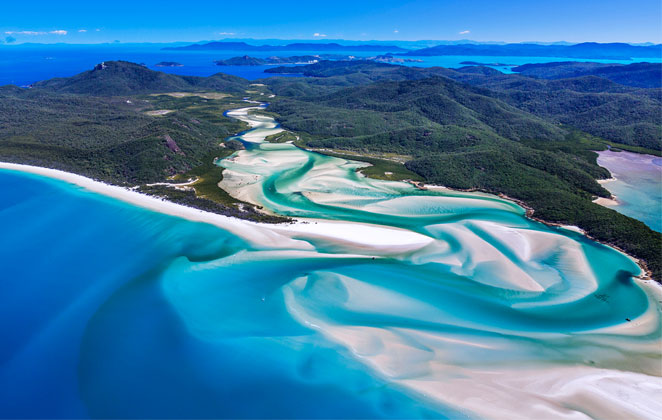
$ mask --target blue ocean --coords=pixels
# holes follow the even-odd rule
[[[251,80],[272,76],[263,71],[271,66],[217,66],[213,61],[246,55],[263,58],[275,55],[286,56],[311,55],[311,51],[260,52],[248,51],[173,51],[163,50],[164,44],[125,44],[78,45],[56,44],[52,45],[26,44],[24,45],[0,45],[0,85],[10,84],[25,86],[38,81],[56,77],[69,77],[92,68],[101,61],[122,60],[144,64],[151,69],[169,73],[185,75],[206,76],[221,72],[238,76]],[[439,66],[450,68],[462,67],[464,61],[517,65],[558,61],[577,61],[577,59],[558,57],[520,57],[441,56],[437,57],[409,57],[423,62],[404,63],[405,65],[426,67]],[[355,51],[337,51],[332,54],[362,56],[368,57],[386,53],[389,51],[364,53]],[[630,60],[581,60],[619,63],[628,64],[639,61],[650,61],[655,59],[636,59]],[[156,63],[167,61],[181,63],[183,67],[155,67]],[[510,72],[510,66],[491,66],[505,72]]]
[[[279,272],[289,275],[310,269],[317,264],[281,261],[280,265],[256,261],[249,270],[230,270],[214,274],[204,281],[215,281],[215,293],[197,304],[214,308],[216,325],[223,338],[201,338],[191,333],[164,292],[164,282],[173,271],[185,279],[191,263],[219,259],[250,248],[246,243],[219,228],[156,213],[83,190],[64,182],[15,172],[0,171],[0,240],[2,275],[0,286],[0,331],[4,339],[0,351],[0,412],[3,418],[239,418],[338,418],[393,418],[438,417],[443,414],[432,405],[411,398],[397,386],[378,380],[336,344],[330,343],[313,330],[291,321],[274,297],[274,303],[264,303],[260,298],[274,293],[282,281]]]

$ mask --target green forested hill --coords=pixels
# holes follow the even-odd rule
[[[309,76],[303,79],[291,78],[273,78],[264,80],[277,95],[292,97],[313,96],[323,96],[346,87],[367,85],[379,81],[398,81],[417,80],[437,76],[446,77],[465,84],[483,88],[482,94],[505,102],[520,110],[544,119],[553,124],[563,124],[615,142],[658,150],[662,150],[662,120],[659,113],[662,108],[662,89],[643,89],[622,85],[606,79],[594,76],[555,80],[543,80],[512,74],[504,74],[488,67],[467,67],[455,70],[440,68],[419,68],[361,61],[349,62],[322,62],[307,66],[274,68],[274,72],[292,72]]]
[[[202,158],[218,146],[221,140],[241,130],[244,126],[221,115],[231,101],[211,100],[198,97],[173,98],[169,96],[105,98],[53,93],[36,89],[0,88],[0,159],[60,168],[116,183],[139,183],[160,181],[168,176],[185,171],[202,163]],[[173,111],[163,116],[150,116],[147,111],[165,109]],[[176,142],[179,152],[167,147],[166,134]]]
[[[59,93],[66,93],[103,96],[130,95],[159,92],[198,91],[212,89],[228,92],[243,92],[248,85],[248,81],[238,77],[219,73],[208,78],[189,76],[180,76],[153,71],[138,64],[121,61],[108,61],[97,65],[93,69],[68,78],[56,78],[38,82],[32,85],[33,88],[46,90]]]
[[[459,81],[491,90],[495,96],[522,110],[541,117],[551,122],[562,123],[614,142],[658,150],[662,150],[662,89],[641,89],[629,87],[595,76],[585,76],[576,78],[555,80],[538,80],[515,75],[496,75],[486,76],[477,69],[467,69],[452,78]]]
[[[513,71],[526,76],[548,79],[558,79],[571,78],[591,75],[601,77],[625,85],[646,88],[657,88],[662,87],[662,64],[645,62],[626,65],[609,63],[581,62],[557,62],[553,63],[545,63],[527,64],[513,68]]]

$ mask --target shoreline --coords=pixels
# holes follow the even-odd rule
[[[433,184],[421,184],[424,189],[437,188],[442,188],[450,191],[469,192],[479,192],[493,195],[516,204],[525,210],[525,217],[529,219],[543,224],[547,226],[561,228],[578,233],[593,241],[609,247],[623,254],[635,262],[642,271],[639,275],[634,277],[642,281],[650,281],[662,287],[662,283],[657,281],[652,277],[652,273],[645,262],[635,257],[616,245],[598,239],[589,234],[583,229],[577,226],[564,224],[556,222],[551,222],[534,216],[535,210],[527,204],[521,200],[514,198],[502,193],[496,193],[479,189],[455,189],[444,186]],[[414,184],[418,189],[418,185]]]
[[[89,191],[146,209],[160,213],[185,219],[194,222],[207,223],[232,232],[247,226],[258,228],[267,227],[258,223],[209,212],[180,204],[161,198],[141,193],[131,188],[114,185],[73,173],[60,170],[30,165],[0,162],[0,169],[4,169],[37,175],[66,182],[77,186]]]
[[[376,233],[380,233],[378,243],[361,243],[365,247],[370,248],[378,254],[389,254],[396,248],[400,248],[397,244],[383,245],[380,241],[407,237],[398,234],[406,231],[401,229],[368,224],[311,219],[294,218],[292,223],[266,224],[210,212],[141,193],[131,188],[109,184],[80,175],[60,170],[16,163],[0,162],[0,169],[10,170],[38,175],[63,181],[83,188],[92,192],[159,213],[181,218],[190,221],[210,224],[253,242],[272,247],[282,247],[285,241],[295,249],[303,249],[310,250],[311,245],[307,242],[292,238],[291,234],[302,233],[301,229],[295,228],[288,231],[288,227],[315,225],[315,231],[305,228],[312,235],[346,243],[353,241],[338,237],[336,229],[343,224],[369,227]],[[495,194],[489,191],[452,189],[444,186],[424,183],[426,187],[446,189],[450,191],[487,193],[516,204],[525,210],[525,217],[548,226],[563,228],[581,234],[587,238],[603,245],[608,246],[627,256],[639,266],[642,272],[634,278],[647,282],[651,281],[662,287],[659,283],[652,278],[652,273],[643,261],[629,254],[619,247],[596,239],[578,227],[543,220],[534,216],[534,209],[522,201],[503,194]],[[422,240],[416,241],[408,237],[407,242],[413,243],[418,242],[422,244]]]
[[[159,213],[184,219],[193,222],[206,223],[228,231],[250,242],[270,248],[287,248],[292,250],[315,251],[314,246],[304,239],[296,238],[303,234],[318,239],[322,238],[340,245],[351,244],[366,251],[360,255],[371,256],[389,255],[400,252],[405,248],[412,249],[428,245],[430,237],[398,228],[355,222],[294,218],[294,222],[275,224],[261,223],[210,212],[141,193],[129,187],[112,185],[80,175],[60,170],[30,165],[0,162],[0,169],[37,175],[66,182],[102,196],[109,197],[145,209]],[[355,233],[346,238],[338,233],[348,233],[346,227],[350,225],[358,229],[360,234]]]

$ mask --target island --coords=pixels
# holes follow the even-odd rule
[[[246,55],[223,60],[217,60],[213,62],[220,66],[249,66],[272,65],[283,65],[292,64],[296,65],[313,64],[322,61],[370,61],[384,63],[394,63],[401,64],[405,63],[424,62],[420,59],[416,59],[396,57],[390,54],[386,55],[371,56],[367,57],[359,56],[335,54],[320,54],[318,55],[290,56],[286,57],[278,56],[271,56],[263,59]]]
[[[407,52],[407,49],[392,45],[375,45],[369,44],[359,45],[349,44],[343,45],[336,43],[294,43],[283,45],[253,45],[242,42],[210,42],[202,44],[193,44],[185,46],[163,48],[163,50],[198,51],[299,51],[314,51],[318,52],[339,51],[354,51],[395,52]]]
[[[235,57],[224,60],[220,60],[214,61],[215,64],[221,66],[256,66],[263,65],[267,64],[267,61],[259,58],[252,57],[245,55],[247,56]]]
[[[547,45],[522,43],[504,44],[471,44],[439,45],[406,52],[401,54],[412,56],[496,56],[511,57],[515,56],[522,57],[568,57],[573,58],[596,59],[628,60],[632,57],[660,57],[662,53],[662,44],[643,46],[620,43],[605,43],[586,42],[572,45]]]
[[[510,64],[495,62],[490,62],[486,63],[473,61],[463,61],[459,63],[463,65],[481,66],[485,66],[504,67],[509,67],[518,66],[515,64]]]
[[[177,62],[167,61],[164,61],[157,63],[153,66],[158,67],[183,67],[183,64]]]

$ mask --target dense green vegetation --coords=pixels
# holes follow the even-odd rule
[[[248,85],[248,81],[238,77],[220,73],[207,77],[181,76],[152,71],[140,65],[122,61],[110,61],[99,64],[93,69],[68,78],[55,78],[33,84],[33,88],[42,89],[60,93],[68,93],[105,96],[146,94],[160,92],[199,91],[216,91],[232,93],[239,93],[244,92]]]
[[[123,98],[94,98],[79,96],[54,94],[38,90],[5,89],[0,90],[0,158],[7,161],[17,161],[73,171],[108,182],[137,184],[161,181],[167,177],[187,170],[203,163],[203,158],[225,138],[244,129],[244,125],[221,115],[226,109],[235,108],[240,101],[236,99],[209,100],[195,96],[176,98],[166,95]],[[150,116],[145,113],[151,110],[167,110],[174,111],[162,116]],[[166,135],[174,141],[179,151],[171,150],[167,144]]]
[[[216,64],[220,66],[256,66],[268,64],[266,60],[259,58],[247,56],[241,56],[239,57],[233,57],[228,59],[215,61]]]
[[[607,141],[550,118],[540,118],[526,110],[526,105],[513,103],[519,89],[529,92],[529,96],[523,95],[523,102],[544,98],[543,92],[562,88],[564,98],[572,97],[575,89],[585,92],[604,82],[599,80],[586,86],[586,81],[566,80],[567,86],[549,86],[552,82],[529,79],[509,92],[502,84],[516,84],[523,76],[508,77],[504,80],[490,69],[480,68],[456,72],[455,78],[496,79],[502,85],[499,92],[455,82],[444,77],[430,77],[418,80],[360,83],[353,87],[342,87],[352,78],[348,71],[359,69],[361,77],[386,79],[390,76],[403,76],[408,70],[396,69],[391,74],[388,66],[380,65],[371,74],[370,65],[354,63],[344,68],[337,64],[327,66],[310,66],[315,73],[330,72],[330,76],[313,76],[292,82],[276,80],[266,82],[282,93],[288,91],[287,85],[310,85],[298,88],[299,92],[317,92],[313,94],[286,95],[275,100],[270,110],[279,113],[282,126],[299,133],[305,147],[346,150],[346,154],[395,153],[412,156],[405,167],[428,181],[454,188],[501,193],[520,200],[535,210],[535,216],[545,221],[579,226],[594,238],[612,244],[645,261],[657,280],[662,277],[662,237],[643,223],[591,202],[594,196],[611,196],[596,180],[609,177],[609,172],[597,165],[595,151],[606,148]],[[607,93],[607,101],[614,101],[614,95],[630,95],[634,90],[605,81],[614,93]],[[658,151],[662,148],[660,137],[649,133],[645,144]],[[652,105],[642,119],[652,120]],[[547,109],[563,106],[552,99]],[[636,100],[643,101],[647,96],[634,93]],[[640,123],[640,118],[633,113],[629,118]],[[620,116],[629,112],[620,108]],[[571,116],[572,107],[564,112]],[[600,130],[611,130],[608,124]],[[601,103],[593,104],[602,110]]]
[[[175,92],[137,96],[119,96],[107,97],[54,93],[49,90],[34,88],[29,90],[8,86],[0,88],[0,160],[55,168],[77,173],[110,183],[124,185],[140,185],[143,192],[168,197],[174,201],[223,214],[268,222],[282,221],[287,219],[263,215],[246,203],[239,203],[216,185],[222,178],[222,169],[212,164],[215,157],[227,156],[233,152],[232,141],[225,147],[219,146],[224,139],[246,129],[245,124],[223,116],[224,111],[242,106],[241,98],[245,93],[236,97],[216,92]],[[184,191],[162,185],[148,187],[144,184],[168,181],[172,178],[183,180],[190,178],[200,178],[193,186],[194,191]],[[88,83],[79,79],[82,86]],[[127,84],[137,82],[131,79]]]
[[[658,63],[635,63],[627,65],[589,62],[556,62],[552,63],[545,63],[527,64],[513,68],[512,70],[526,76],[548,79],[556,79],[573,78],[592,75],[597,76],[625,85],[646,88],[658,88],[662,87],[662,64]]]
[[[603,78],[592,76],[559,80],[540,80],[513,74],[506,75],[488,67],[466,67],[455,70],[440,68],[415,68],[363,61],[345,62],[332,62],[324,61],[313,65],[293,67],[277,67],[268,71],[276,73],[293,73],[309,76],[303,79],[293,78],[273,78],[264,80],[273,92],[280,96],[299,98],[303,97],[324,96],[344,88],[366,85],[381,81],[410,81],[439,76],[447,78],[482,89],[478,91],[482,95],[501,100],[529,115],[533,114],[552,124],[564,124],[613,142],[662,151],[662,119],[660,113],[662,106],[662,89],[640,89],[622,85]]]
[[[275,134],[274,134],[265,138],[265,141],[275,143],[279,143],[294,142],[298,140],[297,136],[293,133],[289,131],[285,131]]]

